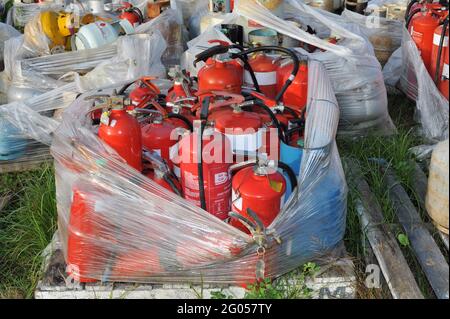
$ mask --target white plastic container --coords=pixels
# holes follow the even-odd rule
[[[449,140],[447,140],[438,144],[433,152],[429,171],[428,190],[426,200],[426,208],[430,216],[433,220],[438,229],[449,235],[449,157]]]

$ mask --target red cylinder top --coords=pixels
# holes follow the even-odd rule
[[[262,126],[261,117],[257,114],[251,112],[243,111],[235,111],[229,107],[225,109],[216,111],[211,114],[210,119],[214,121],[216,129],[222,133],[226,133],[225,129],[235,130],[235,135],[249,134],[243,131],[253,129],[255,134]]]
[[[200,70],[198,74],[199,84],[199,92],[214,90],[219,91],[225,91],[233,93],[240,94],[243,81],[243,69],[232,61],[228,62],[229,61],[225,62],[214,60],[214,62],[205,66]]]
[[[99,128],[98,135],[101,139],[111,147],[132,167],[142,172],[142,142],[141,129],[138,121],[132,116],[127,113],[126,110],[121,109],[119,110],[111,110],[109,118],[109,125],[101,124]]]

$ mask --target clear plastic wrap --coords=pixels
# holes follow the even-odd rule
[[[71,246],[71,256],[77,256],[67,269],[74,277],[81,276],[103,281],[120,282],[140,282],[233,283],[244,284],[254,282],[256,278],[280,276],[304,263],[327,254],[341,242],[345,229],[347,188],[335,140],[339,117],[339,110],[330,81],[320,63],[311,60],[309,67],[309,102],[307,108],[308,115],[305,134],[305,148],[298,180],[300,185],[293,193],[274,222],[266,229],[251,236],[244,233],[168,191],[128,166],[117,154],[97,137],[87,115],[91,104],[83,98],[96,92],[84,93],[64,112],[62,124],[56,129],[54,121],[40,116],[26,106],[2,109],[12,121],[20,124],[24,134],[28,134],[33,138],[47,143],[51,140],[51,152],[55,160],[57,191],[58,224],[67,261],[69,235],[77,237],[77,246]],[[89,212],[78,226],[71,224],[72,204],[82,198]]]
[[[442,141],[449,138],[449,106],[448,102],[438,89],[428,72],[424,64],[416,45],[407,30],[403,29],[402,54],[402,70],[399,85],[402,91],[410,98],[416,101],[416,119],[421,125],[421,132],[424,137],[431,142]],[[398,60],[391,63],[398,63]]]
[[[161,56],[165,48],[165,42],[159,31],[152,34],[140,34],[121,37],[117,42],[117,55],[110,59],[98,65],[95,69],[83,76],[76,73],[72,74],[71,82],[62,84],[45,93],[19,101],[0,106],[0,163],[7,161],[23,161],[38,160],[47,155],[49,150],[40,143],[27,137],[22,132],[34,128],[27,128],[22,125],[23,121],[8,117],[7,110],[19,108],[28,108],[45,116],[54,118],[56,122],[61,120],[61,110],[74,101],[79,93],[97,88],[101,88],[133,81],[142,76],[149,74],[160,74],[164,67],[161,63]]]
[[[253,0],[239,0],[236,10],[237,14],[253,20],[262,25],[273,29],[282,34],[324,50],[310,53],[302,49],[297,49],[301,53],[306,55],[311,59],[321,61],[327,70],[335,91],[341,112],[341,119],[339,129],[339,133],[358,134],[367,134],[371,129],[387,133],[393,132],[394,127],[387,110],[387,95],[381,71],[381,67],[374,55],[372,46],[358,25],[350,22],[337,15],[310,7],[297,0],[288,0],[289,8],[287,12],[301,22],[305,21],[324,36],[324,32],[328,32],[328,36],[333,35],[340,38],[337,46],[299,29],[293,28],[291,23],[277,17],[264,7]]]
[[[5,45],[5,71],[9,89],[10,101],[26,98],[43,93],[70,82],[75,73],[84,75],[102,62],[107,61],[117,54],[117,43],[122,37],[112,44],[93,49],[39,56],[46,50],[39,52],[36,45],[30,45],[22,36],[8,40]],[[179,63],[179,59],[184,49],[185,39],[182,34],[183,27],[177,17],[177,12],[173,10],[166,10],[162,15],[138,27],[135,34],[149,35],[162,34],[164,40],[158,40],[159,49],[164,50],[162,61],[168,67]],[[152,66],[160,68],[155,74],[161,77],[166,77],[164,65]],[[48,46],[44,40],[43,47]]]
[[[12,17],[14,26],[20,29],[25,27],[25,26],[35,15],[41,11],[50,10],[54,10],[58,11],[63,9],[63,4],[59,3],[49,0],[51,1],[47,1],[40,3],[31,3],[29,4],[18,1],[14,1],[12,12]]]
[[[4,46],[5,42],[11,38],[15,37],[20,36],[20,32],[11,26],[0,22],[0,69],[1,71],[3,69],[2,65],[4,57]]]
[[[394,51],[401,46],[403,24],[402,21],[394,20],[373,16],[364,16],[352,11],[345,9],[341,15],[350,22],[355,22],[359,24],[362,30],[369,39],[374,48],[375,55],[383,67]]]
[[[149,33],[159,31],[163,36],[167,44],[167,47],[163,55],[162,60],[163,64],[168,68],[178,65],[182,54],[186,48],[187,32],[183,23],[179,16],[179,11],[172,9],[167,9],[162,14],[146,23],[139,25],[136,29],[136,33]]]

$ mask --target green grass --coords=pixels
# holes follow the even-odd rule
[[[345,138],[337,140],[342,158],[350,158],[358,161],[362,172],[383,211],[384,223],[391,228],[395,235],[403,235],[402,229],[397,220],[394,208],[389,198],[387,190],[383,182],[384,177],[380,170],[380,164],[375,159],[383,159],[395,171],[399,181],[413,200],[413,203],[417,204],[417,196],[413,188],[415,159],[409,151],[412,147],[422,144],[421,138],[415,135],[413,115],[414,105],[403,96],[390,97],[390,110],[391,116],[398,130],[397,134],[388,137],[384,136],[370,136],[358,139]],[[355,206],[355,201],[358,195],[357,190],[349,189],[347,225],[345,240],[347,249],[356,259],[357,268],[364,280],[365,262],[364,258],[367,254],[363,241],[364,235],[361,228]],[[406,258],[425,297],[432,297],[433,293],[410,247],[406,245],[401,247]],[[386,297],[385,292],[369,291],[362,287],[360,292],[361,296],[366,298],[375,297]],[[419,209],[425,219],[427,215]]]
[[[41,254],[50,241],[56,229],[56,206],[55,195],[54,172],[52,166],[45,166],[41,170],[16,174],[6,174],[0,175],[0,196],[8,193],[12,196],[9,203],[0,213],[0,298],[29,298],[33,296],[33,292],[40,275],[40,269],[42,261]]]

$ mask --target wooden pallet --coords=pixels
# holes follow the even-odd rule
[[[56,233],[51,243],[44,252],[43,276],[35,291],[35,298],[40,299],[109,299],[113,298],[126,299],[186,299],[211,298],[213,292],[221,292],[225,295],[238,299],[243,298],[245,294],[245,289],[237,286],[204,284],[200,286],[185,284],[143,284],[121,283],[103,283],[83,284],[68,282],[65,270],[66,266],[58,234]],[[333,254],[316,262],[320,265],[320,271],[313,277],[307,279],[306,286],[312,290],[312,298],[319,299],[351,299],[356,297],[356,279],[352,259],[347,256],[342,244]]]
[[[38,156],[38,157],[27,160],[26,157],[17,160],[9,161],[0,161],[0,174],[6,173],[19,172],[35,170],[40,168],[42,164],[47,163],[51,163],[53,160],[53,158],[48,151],[43,154]]]

